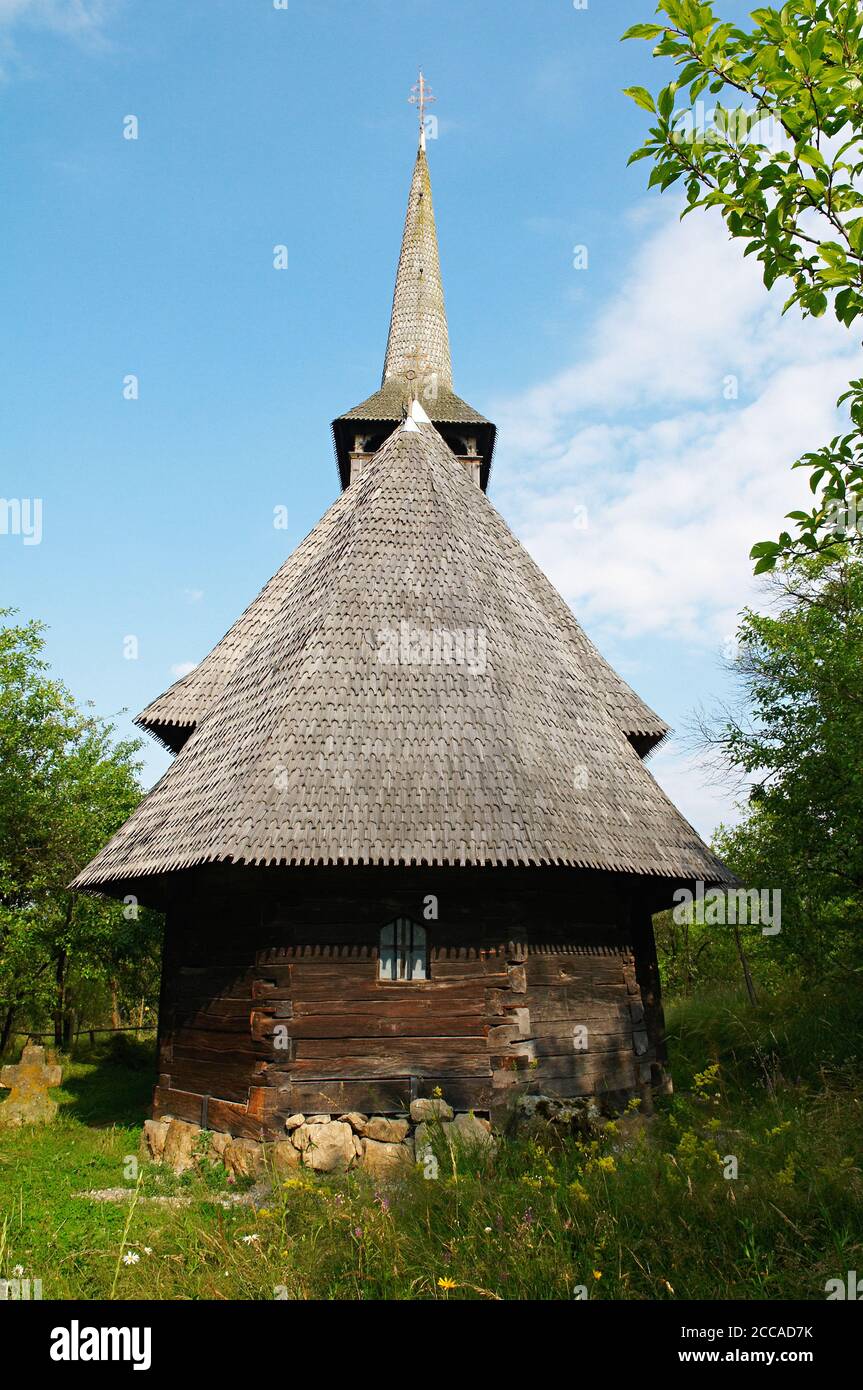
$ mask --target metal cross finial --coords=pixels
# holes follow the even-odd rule
[[[408,99],[410,103],[416,105],[418,109],[418,113],[420,137],[420,148],[424,150],[426,146],[425,117],[426,107],[437,99],[431,93],[430,88],[426,82],[422,71],[420,68],[418,81],[412,88]]]

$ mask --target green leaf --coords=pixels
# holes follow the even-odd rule
[[[652,39],[660,35],[665,33],[665,28],[661,25],[653,23],[639,23],[630,27],[621,37],[621,41],[632,39]]]
[[[819,150],[812,146],[806,145],[795,151],[798,159],[814,168],[826,168],[826,163]]]
[[[652,113],[656,114],[656,107],[653,98],[649,92],[643,87],[636,86],[624,89],[624,94],[628,96],[644,109]]]
[[[663,119],[668,120],[672,115],[674,108],[675,85],[671,84],[662,90],[659,96],[658,103],[659,113]]]

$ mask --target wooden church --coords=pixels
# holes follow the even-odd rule
[[[290,1115],[400,1114],[418,1097],[441,1094],[455,1109],[500,1116],[522,1092],[558,1097],[643,1095],[663,1084],[663,1023],[651,915],[669,905],[678,886],[732,880],[656,783],[642,760],[667,735],[666,725],[609,666],[486,496],[496,427],[455,393],[425,140],[421,137],[410,188],[381,387],[332,425],[342,494],[206,658],[143,711],[137,722],[175,752],[169,770],[74,884],[79,889],[135,898],[167,914],[154,1112],[238,1136],[276,1137]]]

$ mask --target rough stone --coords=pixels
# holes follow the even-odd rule
[[[338,1117],[340,1121],[349,1123],[355,1132],[361,1135],[363,1134],[368,1120],[367,1116],[358,1112],[349,1112]]]
[[[198,1125],[171,1118],[162,1152],[162,1161],[179,1175],[195,1166],[195,1148],[201,1131]]]
[[[221,1132],[212,1132],[210,1136],[210,1149],[211,1155],[219,1159],[224,1159],[225,1148],[232,1142],[232,1138],[230,1134]]]
[[[282,1174],[300,1166],[302,1160],[300,1152],[289,1139],[277,1141],[267,1146],[267,1154],[270,1158],[276,1173]]]
[[[409,1122],[378,1116],[370,1119],[367,1123],[363,1132],[365,1137],[371,1140],[394,1144],[401,1144],[406,1137],[409,1129]]]
[[[62,1079],[62,1069],[52,1061],[46,1063],[44,1048],[28,1042],[23,1051],[19,1063],[3,1066],[0,1072],[0,1086],[10,1088],[11,1094],[0,1106],[0,1127],[17,1127],[25,1125],[50,1123],[57,1115],[58,1105],[48,1094],[49,1087],[60,1086]]]
[[[330,1123],[332,1118],[330,1114],[314,1114],[306,1117],[304,1122],[308,1125],[313,1125]]]
[[[142,1137],[142,1143],[145,1154],[151,1161],[159,1164],[162,1160],[170,1123],[167,1119],[149,1119],[144,1122]]]
[[[259,1142],[245,1138],[237,1138],[232,1140],[225,1146],[223,1157],[225,1167],[237,1177],[257,1177],[265,1170],[264,1148]]]
[[[404,1171],[412,1164],[413,1156],[411,1149],[407,1144],[395,1142],[381,1142],[365,1137],[362,1141],[362,1166],[372,1173],[381,1176]]]
[[[297,1113],[288,1117],[285,1121],[285,1127],[286,1131],[290,1132],[296,1129],[301,1125],[305,1123],[305,1115]]]
[[[410,1107],[410,1118],[415,1122],[427,1122],[434,1119],[445,1121],[452,1121],[454,1114],[453,1109],[442,1099],[421,1099],[412,1100]]]
[[[354,1136],[350,1125],[340,1121],[329,1121],[325,1123],[305,1124],[294,1131],[292,1136],[293,1144],[300,1150],[304,1164],[320,1172],[342,1172],[347,1170],[355,1157]]]
[[[424,1163],[427,1155],[433,1155],[434,1151],[432,1141],[432,1134],[438,1131],[438,1125],[432,1125],[428,1122],[422,1122],[417,1125],[413,1138],[416,1158],[417,1163]]]
[[[512,1127],[516,1130],[529,1130],[537,1126],[550,1126],[562,1133],[570,1133],[585,1136],[591,1134],[601,1117],[601,1111],[592,1097],[564,1099],[540,1095],[519,1096],[514,1108]]]
[[[490,1123],[470,1113],[459,1113],[451,1124],[445,1124],[443,1128],[449,1142],[458,1144],[468,1147],[482,1147],[491,1149],[495,1147],[495,1142],[491,1134],[491,1128]]]

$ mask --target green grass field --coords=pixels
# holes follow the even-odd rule
[[[547,1133],[503,1142],[495,1157],[467,1154],[443,1164],[434,1182],[417,1173],[381,1188],[362,1172],[324,1179],[302,1170],[253,1205],[219,1165],[183,1179],[144,1163],[136,1180],[133,1165],[153,1082],[150,1046],[128,1044],[122,1057],[103,1050],[66,1059],[59,1121],[42,1130],[0,1131],[0,1278],[40,1278],[43,1298],[262,1299],[568,1299],[581,1296],[610,1299],[823,1299],[825,1281],[863,1267],[863,1059],[860,1055],[863,989],[859,981],[775,999],[753,1010],[735,995],[672,1003],[667,1012],[675,1094],[645,1126],[627,1116],[586,1140],[559,1141]],[[78,1193],[120,1187],[133,1191],[124,1203],[98,1202]]]

